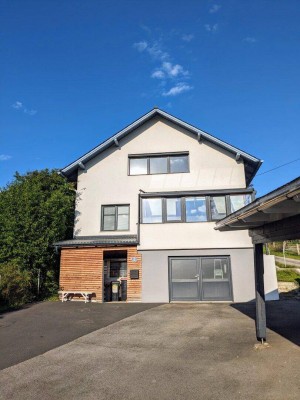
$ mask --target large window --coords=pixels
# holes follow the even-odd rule
[[[176,173],[184,173],[189,172],[189,157],[188,153],[180,153],[176,154],[162,154],[156,155],[134,156],[129,156],[129,175],[169,174]]]
[[[243,207],[252,201],[252,194],[238,194],[228,195],[186,196],[178,197],[142,198],[142,202],[141,223],[150,223],[195,222],[215,221],[224,218],[229,214]]]
[[[102,207],[102,222],[101,227],[102,231],[124,231],[129,230],[129,205],[106,205]]]

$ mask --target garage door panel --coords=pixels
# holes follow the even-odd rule
[[[197,301],[206,300],[232,300],[231,279],[229,257],[189,257],[175,258],[170,257],[170,300],[193,300]]]

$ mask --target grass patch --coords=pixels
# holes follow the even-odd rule
[[[280,268],[291,269],[293,269],[298,268],[292,265],[287,264],[286,266],[285,264],[275,261],[276,266]]]
[[[287,270],[277,270],[277,280],[281,282],[294,282],[300,284],[300,275],[298,274],[293,270],[289,270],[285,269]]]
[[[285,255],[286,258],[297,259],[295,260],[300,260],[300,255],[293,254],[289,253],[286,252]],[[279,256],[280,257],[284,257],[282,252],[271,251],[271,255]]]
[[[55,294],[51,295],[52,296],[46,298],[45,301],[56,302],[54,301],[59,301],[59,297],[58,294]]]

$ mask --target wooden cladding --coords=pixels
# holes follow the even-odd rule
[[[94,292],[92,299],[103,303],[103,251],[127,251],[127,302],[141,301],[142,273],[142,263],[141,256],[138,252],[136,247],[132,246],[130,247],[110,247],[66,248],[61,249],[60,276],[60,290],[85,290]],[[139,279],[130,279],[130,270],[139,270]]]

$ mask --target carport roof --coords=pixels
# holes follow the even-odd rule
[[[73,239],[61,241],[54,243],[54,246],[59,247],[80,247],[89,246],[87,247],[96,246],[122,245],[138,245],[137,235],[112,235],[110,236],[87,236],[77,237]]]
[[[291,232],[292,237],[289,239],[300,237],[300,224],[296,224],[300,216],[300,176],[292,181],[257,199],[254,202],[231,214],[216,223],[215,230],[226,231],[248,229],[254,229],[265,226],[269,226],[277,224],[277,228],[281,229],[278,224],[280,220],[286,226],[289,224],[291,230],[290,222],[293,218],[293,232]]]

